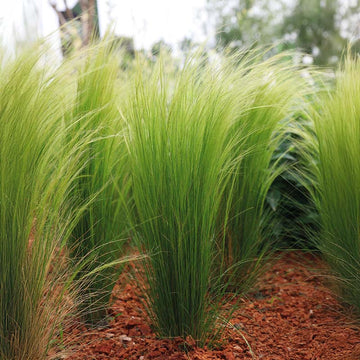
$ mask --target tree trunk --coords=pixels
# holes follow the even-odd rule
[[[49,0],[50,5],[52,6],[58,17],[60,26],[64,26],[67,22],[72,21],[78,16],[78,18],[81,24],[81,31],[76,30],[81,41],[81,48],[90,44],[94,36],[98,35],[98,21],[97,0],[79,0],[78,5],[71,9],[68,5],[66,0],[64,0],[65,10],[64,12],[59,11],[54,0]],[[81,11],[79,16],[79,9],[74,13],[74,9],[80,5]],[[70,32],[64,27],[63,27],[63,32]],[[71,37],[71,34],[68,35]]]
[[[96,0],[80,0],[80,4],[82,11],[81,19],[82,27],[82,34],[83,46],[86,46],[90,44],[91,40],[94,35],[96,28],[95,18],[97,13],[96,8]]]

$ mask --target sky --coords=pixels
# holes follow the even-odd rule
[[[185,37],[190,37],[197,41],[206,41],[206,36],[203,30],[206,0],[103,0],[98,0],[98,5],[100,28],[102,35],[108,26],[112,24],[117,35],[134,37],[135,48],[150,48],[152,44],[161,39],[175,47]],[[58,25],[57,16],[49,4],[49,0],[0,0],[0,34],[6,44],[10,45],[13,40],[14,29],[25,38],[35,37],[37,32],[45,36],[56,31]],[[63,6],[63,0],[53,0],[60,10]],[[77,0],[68,0],[69,5],[75,4]],[[25,12],[34,15],[25,17],[21,15]],[[24,21],[28,22],[27,30],[25,34]]]

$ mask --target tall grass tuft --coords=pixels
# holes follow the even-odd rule
[[[160,59],[151,75],[142,71],[142,65],[138,63],[136,79],[124,116],[128,124],[128,147],[132,178],[132,192],[136,213],[135,219],[137,236],[141,248],[152,255],[145,262],[147,280],[148,310],[154,326],[160,336],[171,337],[179,336],[184,338],[191,336],[202,344],[211,336],[217,319],[214,305],[219,299],[213,299],[208,293],[213,259],[215,255],[217,230],[216,223],[221,202],[231,170],[230,155],[231,146],[227,143],[228,127],[234,105],[229,92],[228,78],[217,69],[192,58],[175,76],[173,72],[168,72]]]
[[[112,51],[111,42],[105,41],[86,52],[81,59],[82,63],[79,69],[77,77],[76,94],[73,111],[69,115],[69,123],[74,125],[68,135],[70,140],[77,136],[90,138],[83,154],[84,166],[79,177],[73,196],[88,206],[82,214],[72,234],[72,255],[76,260],[85,259],[86,264],[79,276],[89,278],[89,283],[84,291],[84,300],[82,304],[86,321],[93,325],[106,318],[106,311],[114,284],[119,275],[120,265],[116,262],[122,254],[123,240],[127,225],[124,211],[129,187],[126,160],[126,150],[121,136],[122,127],[121,118],[116,106],[116,100],[118,96],[116,83],[119,69],[119,61]]]
[[[360,310],[360,234],[359,230],[360,208],[360,164],[359,160],[360,144],[360,104],[358,100],[360,93],[360,59],[348,55],[336,75],[336,84],[334,90],[329,91],[322,97],[314,118],[315,134],[308,132],[308,154],[312,157],[309,162],[310,178],[313,183],[312,195],[320,215],[321,231],[315,242],[318,247],[325,257],[338,281],[338,286],[339,293],[345,300],[354,305]]]
[[[284,163],[280,163],[281,157],[275,158],[275,153],[284,139],[289,122],[294,116],[308,88],[301,74],[301,68],[293,64],[292,54],[284,53],[270,58],[264,61],[262,51],[257,50],[244,56],[240,54],[230,61],[236,60],[236,66],[234,70],[233,95],[236,99],[236,108],[229,132],[229,138],[231,142],[236,144],[231,156],[236,165],[224,199],[226,204],[230,204],[226,238],[222,246],[225,250],[224,259],[224,264],[230,276],[233,287],[240,291],[245,291],[251,286],[258,275],[265,256],[272,248],[271,244],[272,224],[271,213],[267,211],[265,205],[269,189],[275,178],[285,170]],[[226,67],[232,66],[227,62]],[[235,137],[237,141],[231,140]]]
[[[68,315],[72,305],[64,300],[65,291],[69,297],[70,284],[66,285],[68,277],[66,260],[60,261],[59,254],[66,239],[73,220],[68,204],[68,193],[77,174],[79,156],[77,151],[81,152],[81,143],[70,147],[64,146],[65,129],[63,119],[64,109],[63,96],[67,89],[63,86],[61,73],[52,73],[44,66],[42,55],[36,48],[19,56],[16,60],[4,64],[0,71],[0,266],[0,358],[6,360],[21,359],[32,360],[45,358],[53,334],[60,322]]]

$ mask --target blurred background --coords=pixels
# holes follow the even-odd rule
[[[133,57],[137,51],[154,57],[161,46],[174,56],[185,55],[198,44],[206,42],[206,51],[220,51],[226,47],[234,49],[259,45],[274,45],[274,53],[286,49],[300,49],[306,54],[301,61],[318,65],[335,66],[349,40],[356,44],[360,34],[360,0],[354,0],[155,0],[151,1],[139,0],[126,1],[118,0],[0,0],[0,29],[2,45],[10,53],[14,54],[21,48],[41,37],[51,34],[50,44],[61,56],[65,56],[87,45],[91,40],[92,33],[97,37],[102,37],[110,26],[119,39],[119,44]]]

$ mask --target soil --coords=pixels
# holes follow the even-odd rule
[[[298,252],[284,254],[264,273],[255,290],[240,302],[241,306],[232,315],[231,322],[223,333],[221,345],[215,349],[199,348],[191,338],[186,339],[186,353],[183,339],[160,339],[152,332],[139,296],[140,290],[135,281],[129,282],[124,272],[113,292],[114,301],[109,313],[112,319],[106,328],[94,330],[72,329],[64,338],[74,340],[70,353],[63,353],[58,359],[78,360],[93,359],[103,360],[126,359],[148,360],[153,359],[190,359],[194,360],[217,359],[232,360],[236,359],[293,360],[315,360],[319,359],[330,360],[360,360],[360,329],[355,323],[356,317],[343,307],[336,298],[324,284],[324,277],[319,276],[319,272],[310,268],[324,268],[319,259],[313,256]],[[135,264],[129,266],[136,270]]]

